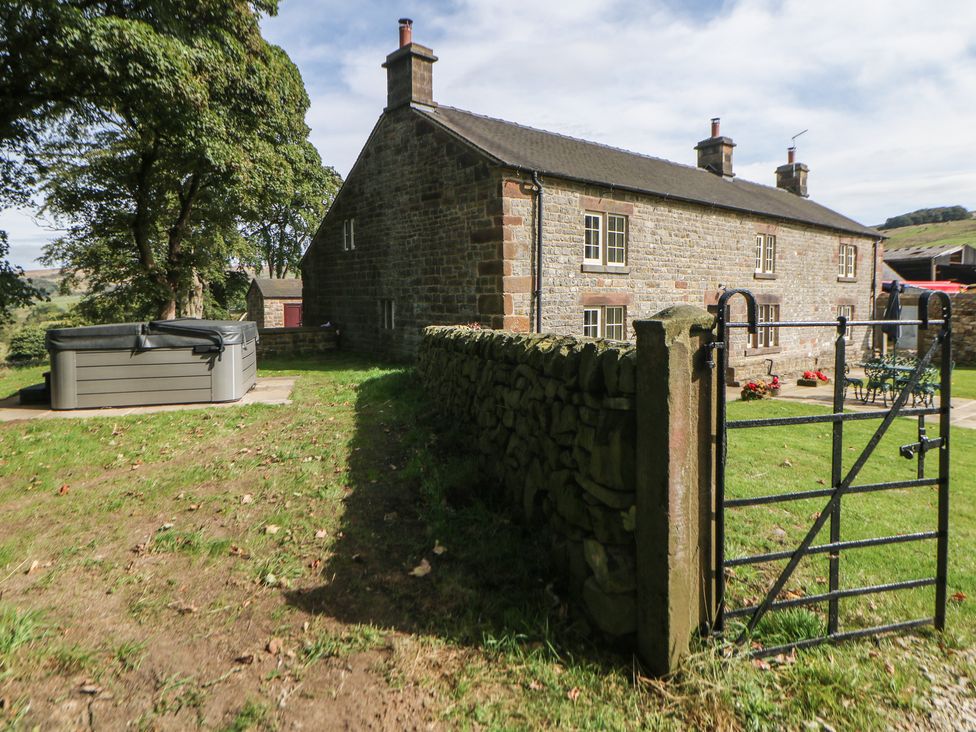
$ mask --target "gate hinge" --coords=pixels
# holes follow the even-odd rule
[[[718,348],[724,348],[724,342],[717,341],[713,341],[706,344],[707,353],[706,364],[710,369],[714,369],[716,365],[714,357],[714,351]]]

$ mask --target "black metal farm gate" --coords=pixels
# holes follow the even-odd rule
[[[827,604],[827,623],[823,635],[773,647],[756,647],[752,652],[758,656],[773,655],[796,648],[927,625],[941,629],[945,626],[949,516],[949,440],[951,356],[951,310],[949,298],[942,292],[925,292],[919,297],[919,320],[900,320],[899,326],[940,327],[930,346],[890,395],[893,402],[889,408],[845,412],[845,392],[852,382],[844,377],[847,369],[847,328],[891,325],[891,321],[875,320],[797,321],[758,323],[756,298],[747,290],[724,291],[718,303],[717,332],[708,364],[717,367],[714,568],[715,617],[711,633],[720,636],[726,633],[727,620],[741,617],[743,626],[736,639],[740,642],[749,639],[759,622],[770,612],[800,606]],[[743,328],[754,334],[758,328],[835,328],[832,412],[813,415],[729,420],[725,411],[730,333]],[[798,425],[829,422],[832,426],[830,478],[826,488],[726,499],[726,467],[728,455],[728,430]],[[935,485],[938,493],[936,530],[843,541],[841,529],[842,498],[848,495]],[[726,510],[821,497],[827,499],[823,509],[812,517],[812,524],[795,549],[742,556],[726,557]],[[936,555],[936,576],[858,587],[840,587],[840,553],[860,548],[934,540]],[[904,620],[873,627],[844,630],[839,625],[839,601],[844,598],[934,586],[934,616]],[[874,483],[857,483],[857,477],[887,431],[897,417],[918,417],[918,442],[900,447],[900,455],[918,460],[916,479]],[[731,608],[726,606],[727,570],[739,566],[754,565],[789,560],[757,604]],[[782,593],[803,558],[815,554],[828,555],[828,592],[803,596]],[[881,420],[879,425],[847,472],[843,471],[844,423],[857,420]],[[919,395],[919,385],[941,346],[939,382],[928,394],[940,396],[907,406],[908,398]],[[728,303],[735,295],[746,299],[747,321],[730,323]],[[925,454],[938,449],[938,477],[925,477]],[[939,415],[939,437],[929,438],[925,432],[926,415]],[[932,293],[941,299],[941,319],[928,319],[928,307]],[[828,523],[829,539],[815,543]]]

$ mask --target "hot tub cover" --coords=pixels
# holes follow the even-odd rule
[[[209,346],[221,349],[225,346],[238,344],[258,339],[257,325],[251,321],[222,321],[185,318],[181,319],[140,323],[127,323],[52,329],[46,332],[46,348],[51,354],[63,351],[133,350],[140,351],[158,348],[175,348]]]

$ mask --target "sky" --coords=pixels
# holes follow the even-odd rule
[[[346,176],[386,102],[386,77],[380,63],[397,47],[397,19],[414,19],[414,40],[433,49],[439,60],[433,67],[434,99],[439,103],[693,165],[696,142],[709,136],[709,118],[721,117],[722,133],[735,139],[734,168],[737,177],[771,185],[793,136],[799,132],[797,160],[810,166],[809,193],[814,200],[870,226],[917,208],[957,204],[976,210],[976,156],[967,146],[976,144],[976,4],[970,0],[688,0],[524,0],[520,2],[461,0],[342,2],[334,0],[281,0],[279,15],[261,22],[266,38],[284,48],[301,71],[312,102],[307,121],[322,160]],[[9,231],[12,262],[31,269],[42,245],[57,235],[26,212],[0,212],[0,228]]]

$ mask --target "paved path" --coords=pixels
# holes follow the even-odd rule
[[[171,411],[210,408],[215,407],[224,408],[250,404],[291,404],[290,395],[297,377],[259,377],[254,388],[240,400],[235,402],[179,404],[124,407],[116,408],[87,409],[54,411],[43,405],[19,405],[17,396],[0,401],[0,422],[19,420],[61,418],[104,417],[113,417]]]
[[[831,408],[833,401],[833,383],[813,387],[802,387],[795,384],[784,384],[781,389],[778,398],[798,402],[813,403]],[[952,397],[951,426],[972,429],[976,429],[976,400]],[[878,410],[886,408],[880,400],[874,404],[865,404],[855,399],[850,391],[848,398],[845,402],[845,408],[856,411]],[[741,388],[728,387],[727,400],[732,401],[740,398]],[[926,421],[937,421],[937,416],[929,416]]]

